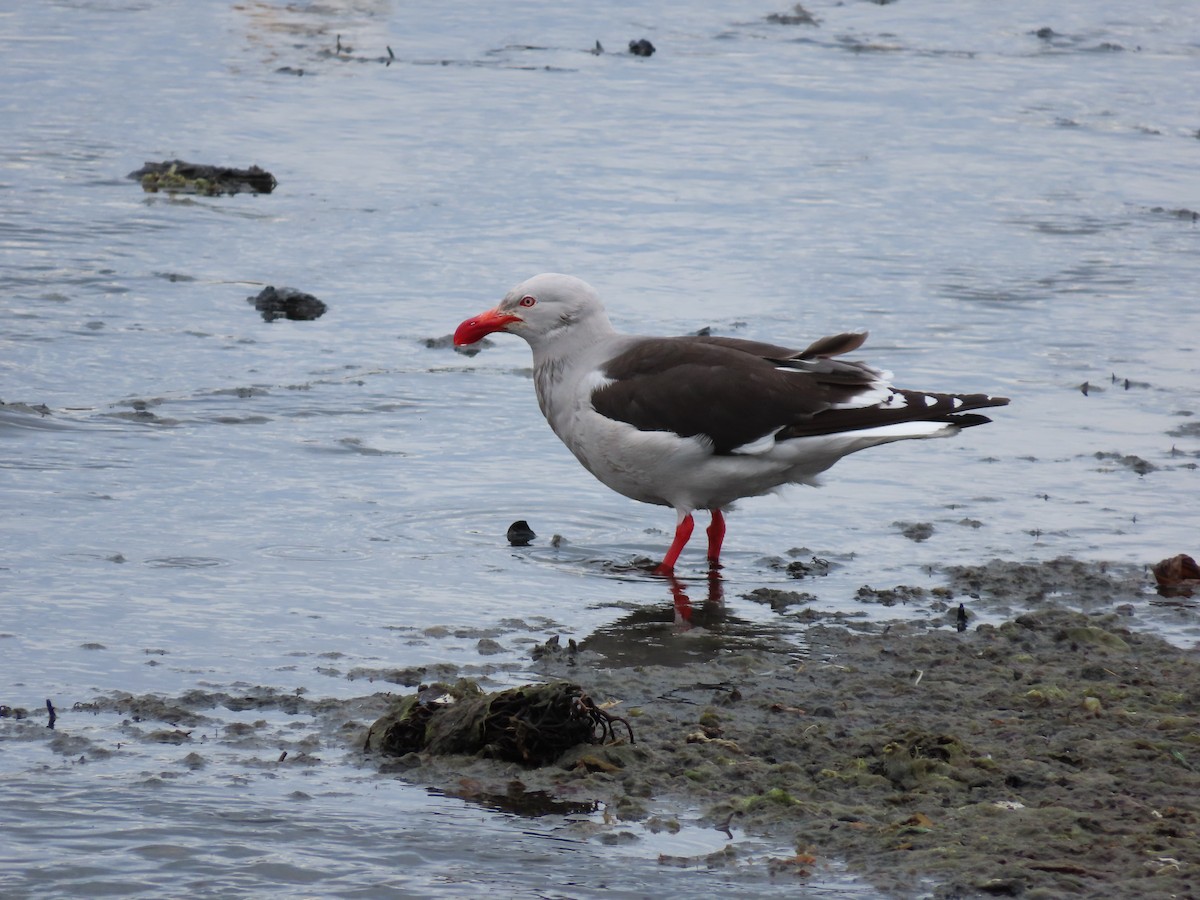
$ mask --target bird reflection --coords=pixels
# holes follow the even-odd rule
[[[756,649],[777,648],[786,629],[781,623],[771,624],[751,621],[729,613],[725,605],[723,580],[717,570],[711,570],[702,587],[673,575],[654,577],[652,585],[667,584],[670,604],[657,603],[632,610],[613,622],[600,628],[579,643],[579,649],[599,654],[608,665],[621,666],[655,665],[678,666],[710,660],[732,649]]]
[[[689,597],[685,583],[672,573],[663,576],[668,583],[672,598],[675,619],[674,623],[679,631],[685,631],[697,626],[711,629],[724,623],[726,616],[723,584],[719,570],[714,568],[707,572],[707,594],[702,604],[697,608]]]

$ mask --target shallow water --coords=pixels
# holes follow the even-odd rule
[[[612,874],[608,892],[711,891],[714,881],[762,878],[754,864],[715,874],[658,866],[656,856],[708,852],[640,834],[633,866],[611,846],[430,794],[359,766],[341,731],[310,713],[259,727],[251,752],[232,748],[233,712],[206,710],[204,766],[184,764],[189,747],[124,734],[121,714],[71,712],[97,696],[271,689],[342,702],[344,718],[366,724],[379,671],[453,661],[503,684],[520,681],[529,646],[554,634],[598,639],[637,610],[653,610],[658,631],[625,632],[626,653],[696,639],[675,617],[669,586],[628,566],[669,542],[670,511],[636,505],[592,482],[547,429],[533,401],[525,344],[502,337],[476,357],[424,346],[537,270],[571,271],[599,287],[619,328],[654,333],[714,332],[799,342],[843,328],[870,328],[866,357],[893,370],[902,386],[1009,394],[1015,403],[957,440],[889,447],[838,464],[825,488],[748,501],[731,517],[723,576],[729,624],[713,645],[783,632],[802,644],[801,625],[739,595],[766,585],[814,592],[818,609],[886,618],[897,613],[855,602],[859,586],[941,585],[936,565],[1064,556],[1138,566],[1195,548],[1200,367],[1193,341],[1200,321],[1194,77],[1200,34],[1189,3],[1085,4],[1047,14],[1042,4],[808,4],[820,27],[770,25],[771,5],[732,14],[720,3],[564,9],[533,3],[426,10],[371,0],[317,5],[90,2],[27,4],[0,13],[6,93],[0,104],[0,400],[0,445],[1,702],[39,711],[49,696],[59,710],[58,741],[0,719],[3,829],[14,838],[0,854],[0,886],[9,894],[159,893],[168,887],[218,894],[473,894],[482,883],[549,897],[597,889],[552,874],[597,866]],[[148,160],[176,159],[270,169],[281,182],[274,195],[206,198],[147,194],[123,176]],[[331,306],[320,321],[265,323],[245,300],[267,283],[309,290]],[[1190,610],[1151,608],[1145,592],[1133,621],[1191,645],[1199,632]],[[297,735],[317,741],[319,766],[265,766]],[[780,566],[816,555],[836,563],[826,576],[796,582]],[[680,572],[693,603],[705,599],[700,554],[692,549]],[[540,536],[530,548],[509,548],[504,530],[524,518]],[[932,522],[933,537],[915,544],[895,522]],[[648,60],[621,51],[640,36],[659,47]],[[461,852],[484,841],[494,858]],[[1157,467],[1138,475],[1126,455]],[[828,890],[854,891],[829,872]]]

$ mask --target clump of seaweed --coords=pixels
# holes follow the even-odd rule
[[[255,165],[246,169],[190,163],[180,160],[170,160],[159,163],[147,162],[141,168],[128,174],[129,178],[139,181],[144,191],[151,193],[159,192],[195,194],[209,196],[246,192],[255,193],[271,193],[278,183],[272,174]]]
[[[625,726],[631,744],[635,740],[629,722],[602,709],[578,685],[567,682],[523,686],[486,694],[473,682],[464,680],[452,685],[422,685],[416,694],[400,698],[389,712],[377,720],[368,731],[364,750],[395,755],[424,751],[436,754],[471,754],[536,766],[548,764],[572,747],[582,743],[599,744],[617,742],[615,722]]]

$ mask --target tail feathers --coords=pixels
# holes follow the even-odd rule
[[[822,435],[857,432],[908,424],[915,426],[913,437],[924,436],[925,430],[919,427],[922,422],[954,426],[954,431],[991,422],[987,416],[969,412],[976,409],[1003,406],[1010,402],[1008,398],[994,397],[984,394],[949,394],[893,389],[887,400],[867,406],[849,407],[827,409],[803,421],[790,424],[776,434],[777,441]],[[939,430],[935,428],[929,431],[930,436]]]

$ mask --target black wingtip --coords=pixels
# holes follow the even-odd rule
[[[953,425],[961,429],[990,423],[993,420],[984,415],[972,413],[965,414],[948,415],[935,420],[945,422]]]

